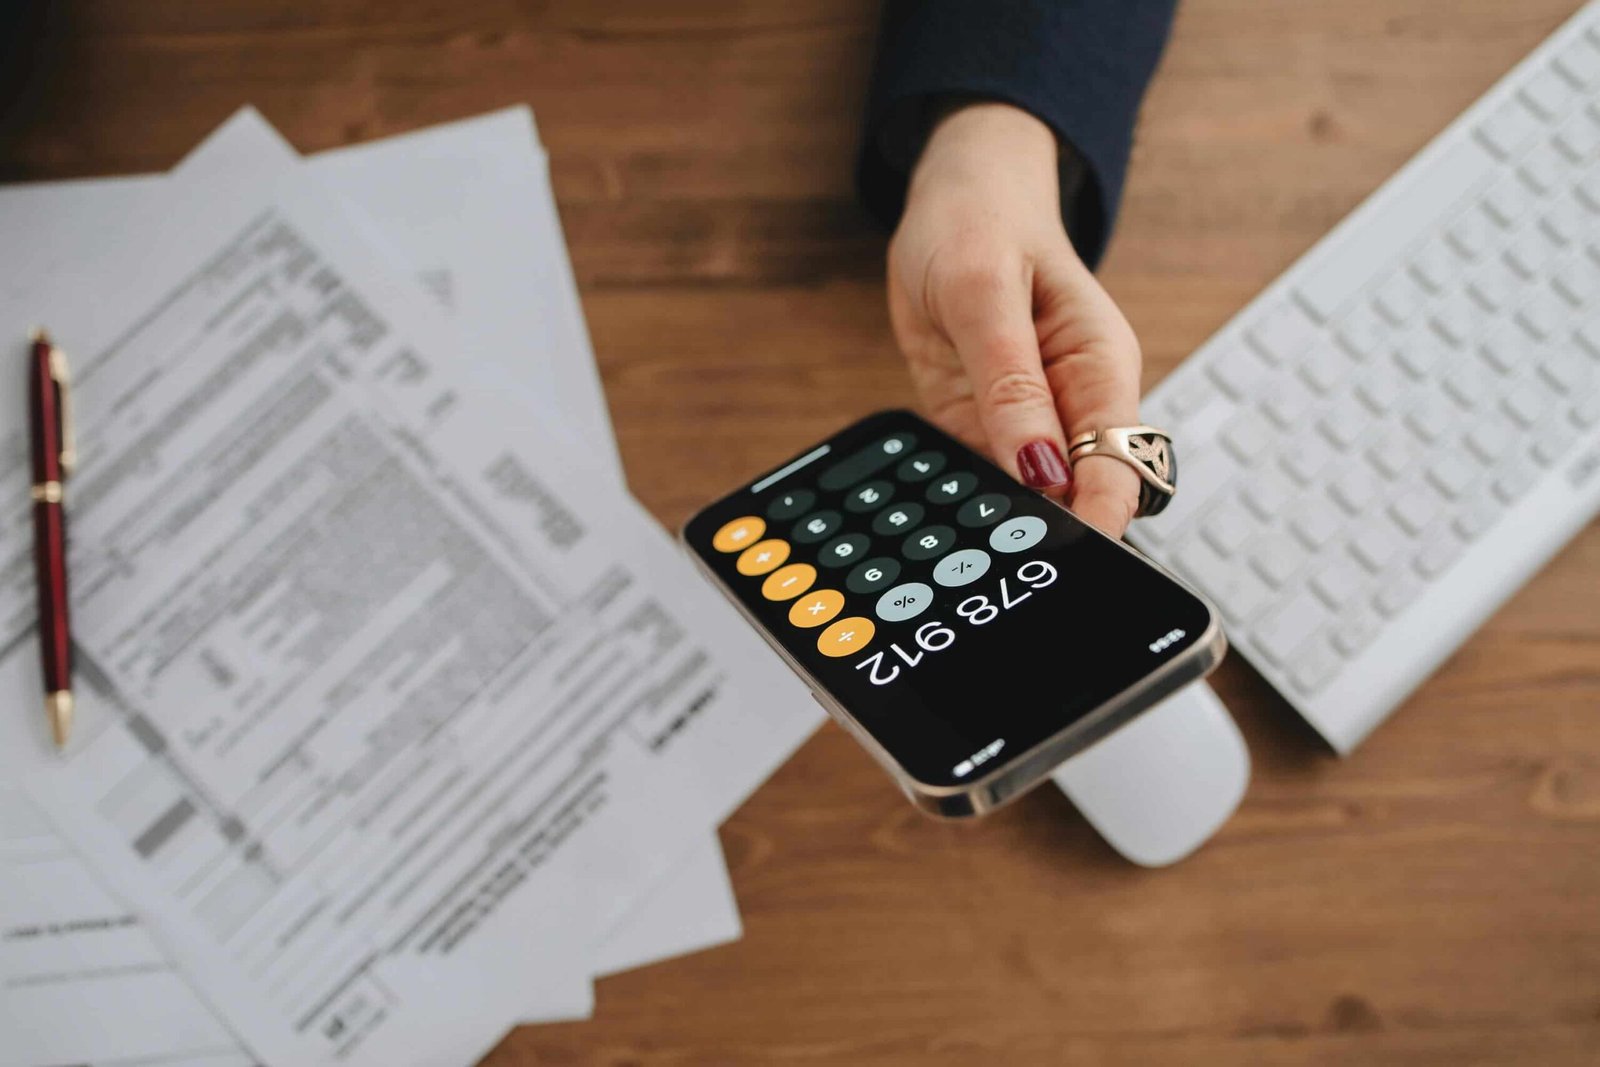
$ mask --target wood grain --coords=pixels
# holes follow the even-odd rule
[[[1205,850],[1176,869],[1147,873],[1120,862],[1058,793],[1044,789],[978,827],[952,827],[919,818],[839,730],[823,729],[723,829],[747,932],[739,944],[601,982],[593,1021],[515,1031],[488,1060],[493,1064],[1595,1064],[1600,1058],[1600,538],[1592,526],[1510,603],[1348,761],[1337,761],[1243,663],[1231,659],[1216,680],[1250,740],[1256,775],[1240,813]],[[11,51],[0,172],[14,180],[165,168],[238,105],[254,102],[304,151],[374,137],[525,100],[535,107],[633,488],[664,523],[860,412],[910,400],[883,313],[882,243],[850,200],[850,162],[876,16],[870,0],[522,0],[84,1],[50,6]],[[1146,108],[1119,232],[1102,276],[1139,330],[1155,382],[1570,13],[1574,0],[1187,0]]]

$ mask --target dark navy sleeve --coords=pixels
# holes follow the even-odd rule
[[[857,189],[864,206],[887,228],[894,228],[903,209],[908,178],[936,107],[963,98],[997,100],[1020,106],[1050,125],[1063,145],[1063,219],[1080,255],[1093,267],[1103,252],[1117,210],[1139,105],[1164,46],[1177,0],[888,0],[884,12],[857,170]]]

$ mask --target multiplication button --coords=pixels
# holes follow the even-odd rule
[[[837,532],[842,522],[842,517],[838,511],[824,510],[809,516],[798,523],[791,533],[792,540],[801,543],[814,543],[822,541]]]
[[[879,480],[869,482],[855,488],[846,495],[844,505],[846,510],[855,513],[864,513],[872,511],[886,503],[893,496],[894,488],[891,482]]]
[[[846,579],[846,588],[851,592],[864,595],[879,592],[895,581],[901,570],[901,563],[890,557],[878,557],[859,564],[850,572]]]
[[[912,582],[899,585],[885,592],[878,600],[874,613],[885,622],[898,622],[908,620],[920,614],[932,604],[934,593],[931,587],[924,583]]]
[[[834,658],[849,656],[868,647],[875,634],[875,624],[868,618],[856,616],[836,621],[826,628],[818,638],[818,650],[822,655]]]
[[[872,528],[875,533],[887,536],[915,529],[924,517],[925,509],[922,505],[913,502],[895,505],[879,513],[873,520]]]
[[[845,601],[844,596],[836,590],[824,589],[811,592],[796,600],[789,611],[789,621],[794,625],[801,628],[813,628],[824,625],[834,619],[843,608]]]
[[[990,525],[1003,519],[1010,510],[1011,502],[1008,496],[997,493],[990,493],[981,495],[963,504],[957,513],[957,520],[963,527],[978,528]]]
[[[943,525],[926,527],[914,533],[907,538],[902,547],[902,553],[906,558],[919,561],[932,559],[948,551],[955,541],[955,531],[951,528]]]
[[[785,493],[777,497],[768,505],[767,518],[777,521],[787,521],[806,513],[815,504],[816,496],[814,492],[804,489],[797,489]]]
[[[952,588],[964,586],[979,579],[988,571],[991,561],[990,555],[981,549],[971,548],[954,552],[940,560],[933,570],[933,578],[939,585]]]
[[[870,543],[869,538],[864,534],[851,533],[836,538],[821,549],[818,559],[819,564],[825,567],[840,567],[856,562],[862,558]]]
[[[1003,553],[1018,553],[1032,548],[1042,540],[1047,530],[1047,525],[1043,519],[1033,515],[1025,515],[1009,519],[997,526],[990,536],[990,545],[995,551]]]
[[[926,496],[929,501],[935,504],[956,502],[971,494],[976,488],[978,484],[977,476],[967,472],[963,472],[940,477],[927,490]]]
[[[911,483],[924,481],[938,474],[946,466],[946,457],[939,452],[926,451],[914,455],[906,460],[897,468],[896,475],[901,481]]]

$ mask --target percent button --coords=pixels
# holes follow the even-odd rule
[[[878,600],[875,611],[878,617],[886,622],[896,622],[908,620],[920,614],[931,605],[934,593],[932,587],[920,582],[909,582],[897,586],[884,593]]]
[[[987,552],[976,548],[970,548],[957,551],[940,560],[933,570],[933,578],[939,585],[952,588],[964,586],[981,578],[990,569],[991,557]]]

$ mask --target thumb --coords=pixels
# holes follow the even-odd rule
[[[1071,486],[1071,472],[1065,460],[1065,436],[1052,391],[1044,370],[1033,315],[1032,283],[1026,272],[1001,269],[967,272],[940,289],[936,298],[939,323],[961,360],[971,384],[978,418],[995,462],[1023,484],[1057,497],[1065,496]]]

